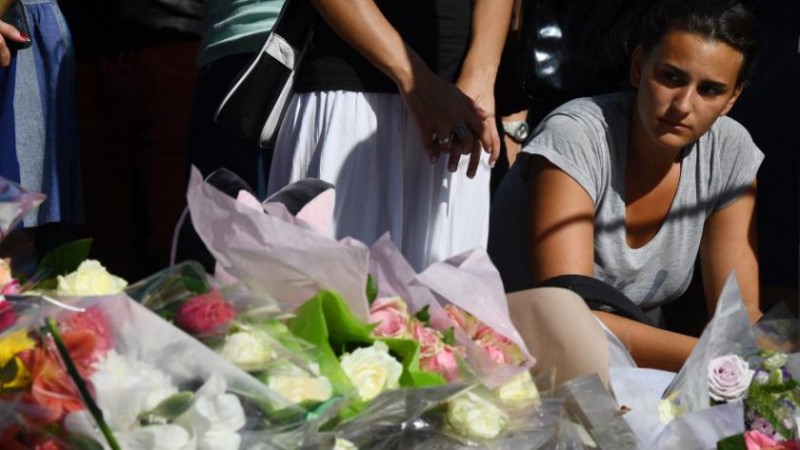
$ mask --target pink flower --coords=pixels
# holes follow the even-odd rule
[[[483,351],[490,359],[498,364],[506,365],[511,363],[510,359],[507,356],[503,350],[498,346],[490,342],[486,342],[480,347]]]
[[[476,318],[452,304],[448,304],[444,308],[447,315],[467,334],[471,337],[475,334],[480,322]]]
[[[747,450],[798,450],[798,444],[794,441],[778,441],[757,431],[752,430],[744,433],[744,439]]]
[[[21,287],[18,280],[14,279],[4,284],[0,290],[0,295],[18,295],[21,291]]]
[[[513,342],[508,338],[501,334],[497,332],[492,328],[482,323],[481,322],[473,338],[476,340],[480,340],[489,341],[500,344],[509,345],[513,345]]]
[[[99,307],[92,307],[84,311],[72,315],[59,325],[63,334],[75,333],[79,335],[82,331],[92,336],[93,340],[93,345],[89,346],[89,354],[86,355],[86,365],[88,366],[102,357],[113,347],[113,337],[109,320]]]
[[[227,326],[236,314],[234,307],[223,298],[219,290],[213,288],[207,293],[193,297],[185,302],[178,308],[175,322],[178,327],[195,336],[203,336],[224,333]]]
[[[453,382],[459,378],[458,362],[451,346],[442,346],[441,350],[437,353],[431,356],[422,358],[420,360],[420,368],[426,371],[439,373],[444,376],[448,382]]]
[[[395,338],[404,338],[409,336],[409,325],[410,317],[408,313],[406,305],[400,297],[389,297],[375,300],[370,309],[369,322],[379,324],[372,332],[375,337]]]
[[[1,332],[13,325],[16,321],[16,315],[15,311],[12,306],[8,301],[4,300],[0,300],[0,332]]]
[[[426,358],[431,357],[439,353],[444,345],[442,341],[439,333],[435,330],[427,327],[422,323],[417,320],[412,320],[411,328],[412,332],[412,338],[420,344],[420,358]]]

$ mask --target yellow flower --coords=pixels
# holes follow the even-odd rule
[[[58,286],[56,292],[58,295],[69,296],[89,296],[112,295],[121,293],[127,285],[126,281],[109,273],[97,260],[87,260],[82,262],[76,271],[65,276],[58,276]]]
[[[19,330],[9,334],[0,340],[0,371],[4,372],[11,360],[16,360],[16,371],[12,380],[4,383],[0,382],[3,388],[18,388],[28,386],[31,382],[30,374],[25,368],[22,362],[17,356],[21,352],[34,348],[36,342],[28,337],[26,330]]]

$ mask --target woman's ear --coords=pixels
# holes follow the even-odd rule
[[[638,45],[633,51],[631,55],[630,70],[630,81],[632,86],[638,88],[641,81],[642,67],[644,60],[644,51],[642,45]]]
[[[736,101],[739,97],[744,87],[744,84],[739,84],[734,90],[732,96],[728,101],[725,107],[720,115],[727,115],[734,105]]]

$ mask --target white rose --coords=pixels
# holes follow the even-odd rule
[[[231,334],[227,337],[221,349],[218,351],[221,356],[243,370],[248,371],[257,371],[266,369],[267,364],[275,357],[274,352],[263,337],[248,331],[242,331]]]
[[[449,401],[446,417],[448,421],[458,432],[467,437],[485,439],[495,438],[503,432],[508,422],[507,416],[497,407],[473,392],[466,392]]]
[[[327,378],[323,376],[314,376],[302,370],[291,364],[286,364],[270,371],[267,383],[268,387],[289,401],[296,404],[305,401],[327,401],[333,394],[333,390],[332,386]]]
[[[195,394],[194,401],[189,409],[176,418],[172,424],[183,426],[196,440],[198,450],[226,449],[238,449],[241,442],[241,437],[237,432],[245,425],[246,421],[244,410],[237,396],[227,393],[227,383],[221,375],[214,373]]]
[[[506,383],[495,390],[495,395],[502,404],[508,406],[513,406],[529,403],[539,399],[539,393],[537,388],[533,381],[529,371],[525,370],[514,377]]]
[[[753,377],[754,371],[749,369],[748,363],[743,359],[737,355],[728,355],[712,359],[709,363],[708,372],[709,394],[713,400],[721,402],[732,402],[741,399],[744,394],[747,390]]]
[[[76,271],[65,276],[58,276],[58,283],[56,294],[64,296],[94,296],[120,294],[125,288],[128,283],[121,278],[111,275],[97,260],[87,260],[82,262]]]
[[[345,439],[336,437],[335,444],[332,450],[358,450],[358,447],[351,442]]]
[[[386,390],[399,388],[399,380],[403,369],[401,364],[389,354],[389,350],[386,344],[380,341],[375,341],[372,346],[360,348],[350,353],[343,354],[340,360],[342,369],[357,389],[362,400],[369,401]]]

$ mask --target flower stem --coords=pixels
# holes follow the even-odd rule
[[[102,412],[93,399],[87,387],[85,382],[79,373],[66,347],[61,338],[58,326],[53,318],[46,318],[45,322],[48,330],[53,338],[59,353],[65,364],[68,373],[76,385],[88,409],[100,428],[110,447],[114,450],[120,450],[121,448],[115,438],[108,425],[104,420]]]

